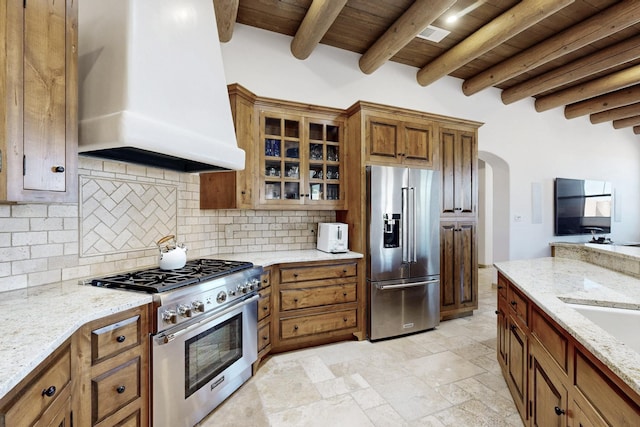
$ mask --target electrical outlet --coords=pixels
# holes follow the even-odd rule
[[[520,215],[515,215],[514,217],[514,221],[517,222],[522,222],[523,220],[522,216]]]

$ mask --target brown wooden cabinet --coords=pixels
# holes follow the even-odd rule
[[[241,86],[235,84],[229,86],[229,94],[239,147],[244,149],[246,154],[246,170],[234,172],[220,172],[201,174],[201,191],[200,204],[202,209],[228,209],[233,208],[258,209],[342,209],[345,205],[345,167],[344,152],[345,118],[343,110],[258,97]]]
[[[78,391],[78,410],[74,418],[79,425],[95,426],[116,425],[147,426],[149,421],[149,319],[148,306],[143,306],[88,323],[78,332],[79,366],[81,374],[80,387]]]
[[[275,269],[278,278],[272,286],[273,310],[275,318],[273,327],[272,346],[274,352],[296,349],[355,337],[362,339],[364,322],[361,268],[361,259],[346,259],[348,260],[284,264]]]
[[[434,156],[437,152],[434,148],[433,123],[425,120],[419,121],[410,117],[403,118],[401,114],[385,113],[378,111],[365,113],[365,132],[367,136],[366,155],[367,160],[372,163],[395,164],[428,168],[434,168]]]
[[[463,127],[452,128],[446,127],[440,127],[440,155],[442,175],[442,184],[441,201],[442,217],[477,217],[477,134],[475,130]]]
[[[8,403],[0,411],[0,425],[17,427],[28,426],[69,426],[71,417],[71,399],[72,379],[75,374],[72,370],[72,357],[71,346],[68,342],[62,346],[49,358],[33,371],[14,391],[10,392],[7,399]]]
[[[253,366],[253,371],[255,372],[264,358],[268,355],[272,348],[271,339],[271,323],[272,301],[271,294],[272,290],[271,283],[271,270],[268,266],[264,271],[261,277],[261,288],[259,292],[260,298],[258,302],[258,328],[257,343],[258,355],[257,360]]]
[[[440,314],[442,320],[471,314],[478,306],[477,290],[478,286],[478,275],[476,237],[476,221],[441,221],[440,226],[440,246],[441,256],[440,285],[441,293]]]
[[[4,50],[0,56],[0,98],[3,104],[0,128],[0,201],[21,202],[77,202],[77,1],[30,0],[26,2],[7,1],[0,4],[0,45]]]
[[[499,272],[498,277],[498,318],[505,309],[509,329],[506,362],[499,342],[497,348],[497,357],[507,384],[525,425],[536,426],[570,426],[575,427],[636,425],[640,420],[640,395],[631,388],[529,299],[511,282]],[[498,338],[502,335],[500,320]]]

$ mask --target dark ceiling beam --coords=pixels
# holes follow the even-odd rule
[[[291,43],[291,53],[298,59],[304,60],[310,55],[329,29],[346,4],[348,0],[313,0]]]
[[[546,96],[537,98],[535,102],[535,107],[536,111],[541,112],[557,107],[577,102],[598,96],[640,83],[640,65],[636,65],[631,67],[588,82],[571,87],[551,94]]]
[[[570,119],[600,112],[614,108],[640,102],[640,85],[635,85],[630,87],[573,104],[567,105],[564,112],[565,118]]]
[[[416,0],[387,30],[363,55],[359,61],[359,66],[362,72],[366,74],[371,74],[397,53],[454,4],[457,0]]]
[[[568,64],[503,90],[501,96],[503,103],[507,105],[530,96],[546,92],[552,89],[578,80],[636,59],[640,57],[640,35],[628,39],[615,45],[585,56]]]
[[[629,127],[638,126],[640,125],[640,115],[638,116],[630,117],[623,119],[618,120],[614,120],[612,123],[614,128],[617,129],[621,129]]]
[[[215,11],[218,34],[220,42],[227,42],[231,40],[233,33],[234,25],[237,17],[239,2],[239,0],[213,0],[214,11]]]
[[[626,0],[612,6],[542,42],[535,45],[510,58],[483,71],[463,83],[463,91],[465,95],[472,95],[484,89],[498,84],[583,47],[587,45],[640,22],[640,1],[634,0]]]
[[[614,108],[590,115],[590,120],[592,124],[597,124],[629,117],[640,115],[640,102],[621,107]]]
[[[566,6],[574,2],[574,0],[524,0],[491,21],[462,41],[420,69],[417,74],[417,80],[420,85],[426,86],[449,74],[523,31]]]

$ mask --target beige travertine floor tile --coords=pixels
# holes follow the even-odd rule
[[[275,355],[268,360],[251,379],[201,423],[201,427],[316,427],[388,427],[441,427],[445,426],[468,427],[519,427],[523,425],[506,385],[496,358],[496,305],[495,268],[479,269],[479,306],[472,316],[442,322],[435,330],[409,336],[376,342],[362,341],[344,342]]]

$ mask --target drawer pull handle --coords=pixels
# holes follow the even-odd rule
[[[343,270],[343,273],[347,273],[348,271],[345,267]]]
[[[566,413],[566,411],[556,406],[557,407],[554,407],[555,414],[559,416],[562,415]]]
[[[124,393],[126,389],[127,388],[123,385],[116,387],[116,390],[119,395],[120,394]]]
[[[116,341],[119,343],[123,343],[126,339],[127,338],[123,335],[116,337]]]
[[[64,173],[65,171],[65,170],[64,166],[52,166],[52,172],[57,173]]]
[[[42,396],[53,397],[57,390],[56,387],[52,385],[53,386],[51,386],[47,388],[42,391]]]

